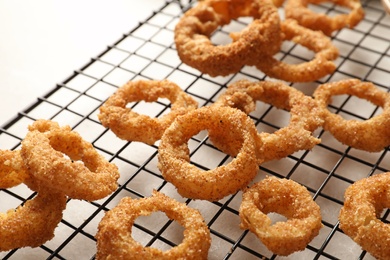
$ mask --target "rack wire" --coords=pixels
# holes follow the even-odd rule
[[[97,118],[99,108],[106,99],[127,81],[138,79],[168,79],[178,84],[198,101],[200,106],[212,104],[230,82],[245,78],[252,80],[271,80],[253,67],[244,67],[239,73],[225,77],[209,77],[181,63],[176,52],[173,39],[173,28],[185,10],[195,2],[167,1],[163,7],[133,29],[44,96],[38,98],[35,104],[20,113],[0,129],[0,144],[2,149],[18,149],[27,131],[27,126],[37,119],[51,119],[63,125],[69,125],[78,132],[111,162],[117,164],[121,173],[119,189],[107,198],[92,202],[69,200],[62,220],[55,232],[55,238],[38,248],[24,248],[0,253],[1,259],[93,259],[96,252],[96,239],[97,225],[106,211],[112,208],[126,195],[135,198],[148,197],[154,188],[201,211],[211,231],[212,242],[209,259],[280,259],[265,248],[252,233],[239,228],[238,210],[241,198],[241,192],[216,202],[185,199],[178,195],[174,187],[163,179],[157,167],[157,156],[158,142],[154,145],[123,141],[102,126]],[[359,179],[381,172],[387,172],[390,168],[388,149],[375,153],[370,153],[354,149],[341,144],[328,133],[320,129],[314,134],[322,139],[321,143],[309,151],[300,151],[286,158],[262,164],[256,181],[270,175],[292,179],[307,187],[321,208],[323,227],[318,235],[305,250],[281,259],[373,259],[338,228],[338,213],[343,204],[343,195],[346,188]],[[364,20],[354,29],[346,28],[332,35],[332,40],[340,51],[336,72],[315,82],[294,84],[292,86],[310,96],[319,84],[346,78],[357,78],[375,83],[379,88],[388,91],[390,79],[390,19],[378,0],[362,0],[366,14]],[[151,216],[139,218],[133,228],[133,237],[144,245],[167,249],[181,242],[182,236],[182,227],[158,213]],[[230,158],[213,147],[207,140],[207,133],[202,132],[190,139],[191,162],[206,169],[211,169],[228,162]],[[328,108],[348,119],[364,120],[381,113],[381,109],[354,97],[342,95],[335,98]],[[266,104],[257,104],[257,110],[250,114],[260,131],[272,132],[288,123],[289,113]],[[1,204],[0,210],[4,212],[21,204],[33,196],[33,192],[23,185],[0,191]],[[278,56],[286,62],[294,62],[310,60],[313,54],[298,45],[285,41]],[[157,117],[169,111],[169,104],[165,99],[153,103],[139,102],[130,104],[135,111]],[[212,38],[215,43],[225,43],[229,32],[244,27],[247,21],[239,19],[215,32]],[[343,12],[342,8],[329,4],[321,4],[316,10],[330,15]],[[383,214],[383,221],[389,223],[389,210]],[[278,215],[274,214],[273,218],[278,219]]]

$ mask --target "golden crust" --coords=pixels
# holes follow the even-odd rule
[[[364,11],[361,4],[360,0],[288,0],[284,8],[286,17],[298,21],[299,24],[310,29],[315,30],[320,30],[325,34],[329,36],[335,31],[340,30],[345,27],[352,28],[356,26],[364,17]],[[320,13],[316,13],[308,8],[308,4],[319,4],[323,2],[330,2],[350,9],[350,12],[346,14],[339,14],[332,16],[326,14]]]
[[[183,197],[208,200],[212,201],[221,199],[226,196],[234,193],[245,187],[256,176],[258,169],[258,160],[255,154],[257,144],[255,140],[257,132],[252,120],[244,113],[237,109],[226,107],[209,107],[205,106],[195,110],[177,118],[164,134],[159,145],[158,156],[159,162],[158,166],[165,180],[172,183]],[[240,147],[236,154],[233,154],[234,159],[229,163],[210,170],[204,171],[190,163],[190,157],[187,143],[190,138],[203,130],[213,131],[217,134],[230,131],[232,138],[225,141],[232,142],[235,147]]]
[[[390,190],[389,186],[390,180],[390,172],[379,174],[360,180],[349,186],[345,192],[344,198],[344,204],[341,209],[339,217],[340,223],[340,228],[350,237],[365,250],[378,259],[388,259],[390,254],[390,225],[383,222],[378,218],[384,208],[389,208],[390,204]]]
[[[286,256],[297,251],[304,250],[308,243],[317,235],[322,226],[320,208],[313,200],[307,189],[301,185],[291,180],[283,179],[279,179],[275,177],[267,177],[267,178],[253,185],[244,191],[241,206],[240,204],[239,214],[241,221],[241,228],[248,229],[256,235],[268,249],[277,254],[282,256]],[[286,217],[288,221],[271,224],[271,219],[266,215],[271,212],[278,213]]]
[[[15,151],[7,150],[0,150],[0,188],[5,189],[13,187],[18,185],[22,183],[28,176],[27,170],[24,165],[22,158],[20,154],[20,150],[13,150]]]
[[[21,155],[28,171],[32,177],[29,183],[30,188],[37,191],[42,191],[47,187],[51,187],[57,191],[65,194],[71,198],[87,200],[91,201],[103,198],[115,191],[117,187],[117,181],[119,174],[117,166],[109,162],[101,155],[97,151],[91,144],[84,140],[78,133],[71,131],[70,127],[45,127],[45,125],[51,125],[53,122],[46,120],[37,120],[30,129],[37,129],[37,130],[29,131],[25,138],[22,142]],[[69,158],[64,157],[65,153]],[[46,131],[42,132],[38,130]]]
[[[97,250],[96,259],[195,259],[207,259],[209,249],[211,242],[210,232],[199,211],[191,208],[157,191],[153,191],[152,196],[140,199],[123,198],[118,205],[106,213],[99,224],[96,236],[97,242]],[[140,216],[147,216],[156,211],[161,211],[165,213],[167,217],[177,222],[184,227],[184,238],[182,243],[168,250],[164,251],[151,247],[144,247],[138,242],[133,239],[131,235],[133,225],[136,218]]]
[[[229,106],[241,109],[248,114],[254,110],[256,101],[261,101],[274,106],[279,109],[290,111],[291,117],[288,125],[272,133],[259,132],[257,139],[259,143],[258,148],[257,155],[261,162],[279,159],[283,158],[299,150],[309,150],[321,141],[312,135],[313,131],[323,125],[323,115],[322,111],[311,97],[305,95],[301,92],[281,82],[262,81],[254,82],[247,80],[240,80],[229,85],[225,93],[220,96],[214,105],[217,106]],[[227,131],[223,133],[217,133],[210,129],[209,134],[210,140],[216,147],[229,154],[235,153],[238,147],[234,147],[231,143],[226,143],[225,139],[231,134]]]
[[[312,30],[299,25],[294,19],[286,19],[281,24],[281,33],[282,31],[284,41],[290,40],[305,47],[315,52],[315,55],[313,59],[309,61],[296,64],[290,64],[279,60],[270,55],[258,60],[256,67],[270,77],[290,82],[309,82],[317,80],[333,72],[336,68],[334,61],[339,55],[338,49],[333,44],[330,38],[329,38],[321,32]]]
[[[140,141],[149,144],[153,144],[160,139],[163,133],[176,117],[185,113],[198,107],[197,103],[192,97],[187,94],[177,85],[167,80],[158,81],[154,80],[140,80],[129,82],[117,90],[100,108],[100,113],[98,117],[103,126],[110,128],[119,138],[130,141]],[[157,101],[158,98],[167,98],[171,103],[171,111],[167,114],[159,118],[152,118],[146,115],[139,114],[126,107],[129,102],[142,101],[150,102]]]
[[[335,82],[328,83],[320,85],[315,91],[313,95],[319,106],[324,112],[324,123],[323,128],[331,133],[336,139],[342,143],[357,149],[373,152],[381,151],[390,144],[390,94],[379,89],[372,82],[363,82],[357,79],[348,79]],[[340,116],[329,111],[327,107],[330,102],[333,95],[340,95],[345,94],[356,96],[367,100],[375,105],[383,108],[383,112],[367,120],[362,121],[356,120],[347,120]]]
[[[185,13],[179,21],[175,28],[175,42],[178,54],[182,61],[186,64],[212,76],[225,76],[237,72],[245,65],[253,65],[265,55],[272,55],[276,53],[280,50],[281,41],[280,28],[280,20],[278,12],[272,1],[266,0],[257,0],[253,1],[245,0],[208,0],[202,1]],[[228,44],[215,46],[210,39],[210,34],[218,28],[241,16],[249,16],[255,18],[245,29],[240,32],[231,34],[232,42]]]

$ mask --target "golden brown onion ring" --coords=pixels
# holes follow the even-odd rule
[[[237,109],[227,107],[205,106],[190,112],[177,118],[164,134],[159,145],[158,156],[159,162],[158,166],[165,180],[173,184],[177,189],[179,194],[184,197],[196,199],[202,199],[212,201],[218,200],[228,195],[233,194],[243,188],[256,176],[258,169],[258,160],[255,154],[257,144],[255,140],[257,132],[253,122],[246,114]],[[190,163],[190,158],[188,144],[189,139],[198,133],[203,130],[213,130],[216,134],[229,131],[234,138],[226,139],[227,142],[232,142],[235,147],[240,147],[236,153],[231,155],[235,158],[227,164],[205,171]]]
[[[255,234],[270,251],[282,256],[286,256],[297,251],[303,250],[312,239],[317,236],[322,226],[320,208],[313,200],[311,195],[305,187],[291,180],[283,179],[279,179],[275,177],[268,177],[244,191],[241,206],[240,204],[239,214],[241,221],[241,228],[248,229]],[[273,224],[267,214],[272,212],[277,213],[286,217],[288,221]]]
[[[382,150],[390,144],[390,93],[382,91],[370,82],[364,82],[357,79],[347,79],[339,81],[323,84],[316,89],[313,95],[315,99],[319,104],[320,108],[324,110],[324,123],[323,128],[328,131],[338,140],[342,143],[357,149],[373,152],[377,152]],[[332,96],[343,94],[352,95],[366,100],[377,106],[384,108],[382,113],[364,121],[356,120],[347,120],[340,116],[329,111],[327,107],[331,100]]]
[[[185,204],[177,201],[161,193],[154,191],[151,197],[136,199],[132,199],[129,197],[123,198],[118,205],[106,213],[99,224],[96,236],[97,242],[97,250],[96,259],[138,259],[142,260],[147,259],[207,259],[209,249],[211,242],[210,232],[199,211],[191,208]],[[184,238],[181,244],[175,246],[168,250],[164,251],[151,247],[145,247],[133,239],[132,234],[132,227],[136,218],[140,216],[147,216],[158,211],[162,211],[171,219],[177,221],[180,225],[184,227]]]
[[[160,139],[165,130],[177,116],[185,113],[198,107],[197,103],[191,96],[187,94],[176,84],[167,80],[158,81],[156,80],[138,80],[129,82],[117,90],[103,105],[100,109],[99,119],[104,126],[110,128],[119,138],[130,141],[140,141],[149,144],[153,144]],[[159,118],[152,118],[146,115],[138,114],[131,109],[126,107],[128,103],[137,101],[156,102],[158,98],[167,98],[171,103],[171,111]]]
[[[46,120],[38,120],[30,128],[38,130],[29,131],[22,142],[21,155],[29,173],[32,177],[30,188],[37,191],[41,191],[49,187],[65,194],[71,198],[91,201],[103,198],[115,191],[117,187],[117,181],[119,174],[117,166],[109,162],[101,155],[97,151],[90,143],[84,140],[77,132],[71,131],[70,126],[60,127],[51,127],[53,122]],[[69,158],[64,157],[65,153]]]
[[[282,82],[264,81],[252,82],[248,80],[240,80],[229,85],[225,93],[220,96],[214,105],[217,106],[228,106],[238,108],[248,114],[254,110],[256,101],[261,101],[274,106],[279,109],[283,109],[289,111],[291,116],[289,124],[273,133],[259,132],[257,140],[263,144],[258,146],[259,150],[256,155],[261,157],[261,161],[269,161],[283,158],[299,150],[310,150],[321,141],[312,135],[315,130],[323,124],[322,111],[311,97],[307,96],[300,91],[287,85]],[[220,133],[216,133],[211,129],[209,132],[209,137],[212,143],[218,148],[228,154],[234,154],[239,147],[235,147],[224,140],[231,134],[227,131]]]
[[[284,9],[286,18],[297,20],[299,24],[310,29],[315,30],[320,30],[325,34],[329,36],[335,31],[340,30],[345,27],[352,28],[356,26],[364,17],[365,14],[360,1],[358,0],[287,0],[286,4]],[[344,7],[349,8],[350,12],[346,14],[345,13],[332,16],[322,13],[317,13],[308,8],[308,4],[320,4],[323,2],[329,2]]]
[[[339,54],[337,47],[333,45],[331,39],[319,31],[314,31],[299,25],[295,20],[287,19],[281,23],[281,29],[284,41],[290,40],[307,48],[316,53],[313,59],[309,61],[296,64],[291,64],[281,61],[270,55],[258,60],[256,67],[270,77],[290,82],[309,82],[317,80],[333,72],[336,68],[334,61],[338,56]]]
[[[43,192],[38,194],[32,199],[27,201],[24,205],[20,206],[14,210],[9,210],[5,213],[0,213],[0,251],[6,251],[23,247],[38,247],[54,237],[54,231],[60,221],[61,221],[63,212],[66,206],[67,197],[64,195],[47,189]]]
[[[181,18],[175,28],[175,42],[179,57],[186,64],[212,76],[225,76],[229,74],[238,72],[243,65],[253,65],[265,55],[272,55],[276,53],[280,50],[281,41],[280,26],[280,20],[278,11],[271,0],[206,0],[200,2],[195,6],[186,12]],[[234,19],[245,16],[253,17],[254,20],[243,30],[237,33],[231,33],[232,42],[228,44],[215,46],[210,39],[211,34],[220,26],[228,24]]]
[[[357,181],[346,189],[344,197],[344,204],[339,214],[340,227],[343,231],[365,250],[378,259],[388,259],[390,255],[390,249],[389,245],[390,237],[390,225],[383,222],[379,219],[381,212],[386,208],[390,208],[390,172],[382,173]]]

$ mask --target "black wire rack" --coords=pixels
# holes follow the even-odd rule
[[[225,77],[209,77],[181,63],[174,46],[174,27],[184,10],[193,5],[194,1],[167,1],[165,5],[129,32],[44,96],[38,98],[35,104],[20,113],[0,129],[0,143],[2,149],[18,149],[27,131],[27,127],[35,120],[44,118],[56,121],[63,125],[69,125],[91,143],[110,161],[118,165],[121,175],[118,190],[104,199],[92,202],[69,200],[62,220],[55,232],[55,237],[40,247],[19,249],[0,253],[1,259],[93,259],[96,252],[96,241],[94,237],[97,231],[97,226],[105,212],[115,206],[121,198],[128,196],[135,198],[148,197],[154,188],[201,211],[211,231],[212,243],[208,259],[278,259],[252,233],[239,228],[238,210],[241,199],[241,192],[216,202],[185,199],[178,195],[174,187],[163,179],[157,167],[157,156],[158,142],[154,145],[123,141],[102,126],[97,118],[99,108],[106,99],[127,81],[138,79],[168,79],[176,83],[197,100],[200,106],[212,104],[225,89],[228,84],[239,79],[270,80],[264,74],[252,67],[244,67],[239,73]],[[281,259],[373,259],[339,229],[338,222],[339,211],[343,204],[344,190],[355,181],[379,172],[387,172],[390,167],[390,160],[386,149],[377,153],[370,153],[354,149],[341,144],[328,133],[320,129],[315,132],[322,142],[310,151],[300,151],[286,158],[262,164],[256,181],[268,175],[292,179],[307,187],[321,208],[323,227],[318,236],[302,251]],[[372,82],[383,90],[388,90],[390,83],[390,19],[378,0],[362,0],[366,14],[364,20],[354,29],[345,28],[332,35],[332,41],[340,50],[336,72],[315,82],[290,84],[310,96],[319,84],[349,78],[356,78]],[[132,231],[132,236],[144,245],[166,249],[178,244],[182,238],[182,227],[158,213],[137,219]],[[209,170],[227,162],[230,158],[216,149],[207,141],[207,133],[200,132],[189,141],[192,163]],[[381,109],[363,100],[342,94],[336,97],[328,108],[348,119],[364,120],[381,113]],[[257,109],[251,115],[259,130],[272,132],[288,123],[289,113],[266,104],[257,104]],[[16,207],[32,197],[34,193],[22,184],[13,188],[0,191],[2,212]],[[287,62],[309,61],[314,55],[301,46],[285,41],[278,57]],[[169,103],[163,100],[154,103],[138,102],[130,105],[136,111],[157,117],[169,111]],[[238,30],[246,25],[245,20],[239,19],[215,32],[212,37],[215,43],[225,43],[230,30]],[[343,12],[342,8],[329,4],[323,4],[314,8],[331,15]],[[384,223],[389,221],[389,210],[382,215]]]

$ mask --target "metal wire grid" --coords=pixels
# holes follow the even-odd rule
[[[172,185],[165,182],[157,168],[157,144],[152,146],[136,142],[126,142],[117,138],[112,132],[102,127],[96,116],[101,105],[115,90],[129,80],[144,78],[149,79],[168,79],[174,81],[195,98],[201,106],[212,104],[230,82],[244,78],[252,80],[270,80],[253,67],[245,67],[233,76],[212,78],[182,64],[176,53],[173,40],[173,29],[184,9],[192,5],[190,0],[187,5],[176,1],[168,1],[163,7],[79,70],[44,96],[1,128],[0,141],[1,149],[18,149],[27,131],[27,126],[37,119],[44,118],[72,126],[78,132],[109,160],[117,164],[121,173],[119,190],[107,198],[89,203],[77,200],[69,200],[61,222],[56,230],[54,239],[39,248],[24,248],[1,253],[2,259],[93,259],[96,251],[95,235],[97,226],[105,211],[111,209],[125,196],[136,198],[149,196],[154,188],[201,211],[212,232],[212,243],[209,259],[275,259],[279,258],[267,250],[252,233],[240,229],[238,214],[241,192],[217,202],[187,200],[179,196]],[[346,188],[355,181],[378,172],[386,172],[390,168],[387,150],[377,153],[369,153],[353,149],[340,144],[330,134],[319,129],[315,134],[323,140],[311,151],[300,151],[286,158],[261,165],[257,181],[268,175],[290,178],[306,186],[321,208],[324,226],[319,235],[303,250],[284,259],[373,259],[366,253],[339,229],[337,216],[343,202],[343,195]],[[291,85],[310,96],[319,83],[354,77],[374,82],[379,88],[388,89],[390,76],[390,20],[377,0],[363,1],[366,14],[365,19],[354,29],[344,29],[331,37],[341,54],[337,62],[338,68],[335,73],[316,82]],[[151,216],[139,218],[133,228],[133,237],[146,246],[155,246],[165,249],[180,243],[182,236],[182,228],[163,214],[156,213]],[[202,132],[190,139],[191,162],[203,169],[211,169],[229,162],[230,158],[213,147],[207,140],[207,133]],[[380,113],[381,109],[356,98],[343,95],[335,97],[329,109],[348,118],[364,120]],[[288,123],[289,114],[266,104],[257,104],[257,109],[251,115],[259,130],[272,132]],[[0,191],[2,212],[15,207],[33,197],[33,193],[22,184],[14,188]],[[129,105],[136,111],[158,117],[169,112],[169,103],[163,99],[153,103],[138,102]],[[312,57],[312,53],[287,41],[278,56],[288,62],[305,61]],[[225,43],[229,31],[243,28],[247,21],[242,19],[222,28],[212,36],[215,43]],[[343,11],[329,3],[317,7],[320,11],[333,14]],[[389,222],[389,209],[383,215],[383,221]],[[274,214],[273,219],[280,219],[280,215]]]

